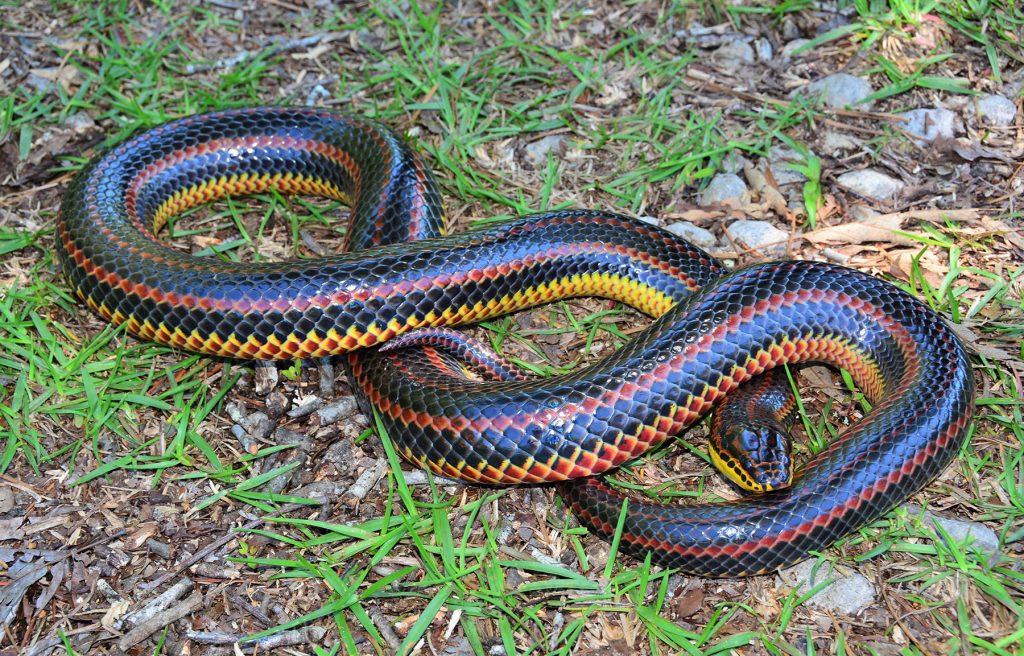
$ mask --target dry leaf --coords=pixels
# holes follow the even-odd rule
[[[709,221],[713,221],[719,219],[724,216],[724,212],[696,208],[680,212],[665,213],[664,219],[682,220],[697,224]]]
[[[127,611],[130,606],[130,602],[126,600],[122,600],[113,602],[101,619],[101,626],[112,629],[117,622]]]
[[[678,617],[689,617],[702,608],[705,597],[703,590],[699,588],[695,588],[687,590],[675,600],[675,611]]]
[[[157,533],[157,527],[156,523],[150,522],[142,525],[128,536],[125,541],[126,547],[130,550],[137,550],[150,538]]]
[[[25,533],[21,528],[25,518],[23,517],[14,517],[9,519],[0,519],[0,540],[4,541],[13,540],[20,540],[24,537]]]
[[[934,144],[940,153],[954,153],[966,161],[972,162],[980,158],[993,159],[1012,165],[1017,163],[1001,151],[983,146],[978,140],[970,140],[961,138],[957,139],[946,138],[936,140]]]
[[[915,260],[927,283],[934,288],[938,288],[942,284],[947,267],[938,260],[938,256],[932,251],[926,251],[922,254],[916,249],[905,249],[888,253],[888,258],[891,264],[891,271],[905,280],[910,280]]]
[[[803,237],[810,241],[817,243],[844,244],[857,244],[869,242],[880,242],[903,246],[910,246],[919,243],[910,238],[895,232],[901,229],[902,217],[892,214],[871,217],[863,221],[842,224],[819,229],[808,233],[804,233]]]
[[[956,335],[962,340],[969,350],[990,360],[1006,362],[1017,360],[1011,355],[1005,351],[996,347],[985,344],[972,329],[965,325],[946,322]]]

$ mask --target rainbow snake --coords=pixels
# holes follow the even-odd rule
[[[582,523],[606,536],[618,530],[623,551],[702,576],[733,576],[765,572],[797,561],[875,519],[922,487],[949,464],[965,440],[975,401],[972,373],[965,347],[936,313],[892,284],[844,267],[807,261],[770,262],[728,272],[709,255],[664,230],[615,214],[589,210],[548,212],[445,237],[440,195],[432,174],[404,141],[374,122],[319,109],[251,108],[190,117],[159,126],[97,157],[75,177],[62,202],[56,240],[60,264],[74,292],[96,313],[141,338],[200,353],[242,359],[293,359],[345,354],[353,385],[375,408],[395,445],[409,461],[444,475],[493,485],[565,481],[560,493]],[[818,361],[847,370],[874,408],[796,471],[789,486],[729,502],[667,505],[632,498],[620,525],[624,495],[594,476],[626,462],[697,422],[744,382],[780,365]],[[600,296],[623,302],[658,319],[612,355],[567,374],[537,380],[496,374],[477,381],[442,337],[416,337],[418,329],[467,324],[565,297]],[[155,236],[171,217],[205,202],[269,190],[341,198],[353,207],[345,253],[320,259],[267,263],[241,263],[189,256],[162,244]],[[369,349],[401,334],[414,348]]]

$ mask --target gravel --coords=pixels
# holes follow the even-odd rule
[[[995,94],[991,94],[982,97],[977,100],[977,110],[980,117],[988,124],[993,126],[1002,127],[1012,125],[1016,117],[1017,111],[1016,104],[1004,96]]]
[[[834,613],[849,616],[859,613],[875,602],[875,590],[870,581],[863,575],[855,571],[845,572],[835,569],[830,562],[810,559],[779,572],[779,578],[783,585],[804,592],[824,581],[831,581],[807,600],[809,605],[828,610]]]
[[[902,124],[904,130],[918,137],[915,141],[922,146],[938,138],[950,138],[954,137],[956,116],[954,112],[944,108],[924,108],[907,111],[899,115],[907,120]]]
[[[704,249],[711,249],[717,245],[717,240],[713,233],[705,229],[694,225],[688,222],[682,221],[666,226],[668,231],[681,237],[693,244]]]
[[[889,200],[898,194],[905,187],[903,182],[873,169],[863,169],[844,173],[836,178],[839,185],[863,197],[876,200]]]
[[[1000,547],[999,538],[993,530],[983,524],[976,522],[945,517],[923,510],[920,505],[907,503],[903,507],[911,517],[919,517],[922,523],[934,527],[940,539],[944,539],[943,532],[956,542],[961,544],[968,543],[968,549],[979,553],[988,563],[993,564],[1000,559]]]
[[[729,235],[740,245],[745,248],[759,251],[769,256],[778,256],[784,254],[788,241],[788,234],[766,221],[744,219],[736,221],[729,226]]]
[[[859,103],[875,91],[868,81],[846,73],[839,73],[828,76],[809,84],[797,91],[801,94],[813,99],[820,98],[825,105],[830,107],[841,108],[849,107],[860,110],[869,110],[874,103]]]
[[[529,143],[524,147],[523,151],[526,161],[536,168],[546,168],[549,154],[559,155],[564,152],[565,144],[565,137],[562,135],[550,135]]]
[[[755,54],[753,48],[747,43],[740,41],[735,41],[724,44],[712,53],[711,58],[719,70],[726,73],[736,73],[742,68],[754,63],[755,59]]]
[[[747,187],[744,181],[737,175],[733,173],[719,173],[714,176],[708,185],[698,196],[698,203],[702,205],[708,205],[732,201],[743,202],[744,196],[747,192]]]

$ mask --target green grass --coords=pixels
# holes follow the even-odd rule
[[[732,151],[754,159],[779,143],[801,150],[824,115],[807,104],[755,106],[729,112],[693,102],[686,71],[702,62],[699,53],[682,45],[673,32],[692,17],[740,23],[808,11],[807,2],[634,6],[636,20],[605,20],[606,38],[585,38],[592,12],[538,0],[501,3],[455,22],[447,9],[385,4],[318,12],[315,20],[283,11],[258,37],[230,11],[163,4],[124,2],[62,4],[61,37],[36,46],[77,74],[71,89],[20,88],[0,101],[0,133],[23,163],[36,152],[42,135],[83,111],[100,124],[101,149],[172,117],[245,104],[303,103],[308,89],[295,83],[295,57],[311,49],[280,50],[273,44],[315,33],[346,35],[301,69],[324,82],[333,104],[379,118],[406,132],[434,166],[459,229],[551,207],[594,206],[635,214],[682,210]],[[301,586],[312,602],[272,631],[317,622],[331,627],[331,641],[342,654],[389,650],[375,615],[381,609],[402,626],[399,653],[411,653],[421,642],[461,635],[473,653],[574,654],[595,647],[597,634],[642,654],[871,653],[854,645],[868,635],[896,641],[896,615],[910,613],[938,643],[904,643],[903,652],[1016,653],[1024,640],[1022,580],[1015,557],[992,565],[899,510],[842,540],[823,557],[866,571],[907,604],[881,627],[837,619],[823,644],[805,593],[767,601],[744,584],[700,583],[707,602],[692,617],[676,617],[672,593],[680,581],[671,574],[611,553],[567,519],[555,503],[537,522],[547,551],[525,552],[509,539],[501,514],[519,511],[506,491],[407,485],[388,440],[381,442],[392,469],[379,487],[380,511],[372,517],[293,512],[240,535],[235,559],[256,579]],[[87,315],[57,276],[52,251],[55,196],[28,209],[34,221],[0,223],[1,280],[11,280],[0,291],[0,471],[17,476],[63,469],[78,486],[95,486],[129,473],[156,491],[169,485],[199,491],[186,499],[191,517],[206,519],[241,507],[256,514],[304,500],[271,491],[269,483],[295,469],[287,443],[246,454],[230,435],[226,407],[251,369],[134,341]],[[978,266],[1004,247],[995,233],[978,233],[964,223],[927,225],[920,249],[948,261],[948,272],[937,285],[918,264],[902,286],[977,334],[980,398],[973,438],[952,468],[924,495],[994,528],[1007,553],[1018,553],[1024,534],[1023,421],[1019,385],[1024,263]],[[922,3],[857,1],[852,26],[824,34],[812,47],[850,43],[887,83],[876,96],[900,109],[921,87],[944,94],[965,90],[945,72],[951,62],[936,55],[908,74],[877,49],[885,36],[899,38],[931,13],[976,45],[997,77],[1019,65],[1020,10],[1008,1]],[[237,261],[263,258],[267,247],[284,243],[282,256],[298,254],[310,237],[333,249],[343,234],[336,205],[270,195],[198,209],[172,227],[176,244],[212,236],[203,254]],[[636,322],[632,311],[599,303],[566,302],[533,311],[531,322],[495,318],[484,326],[486,337],[521,365],[541,375],[560,373],[624,344]],[[663,500],[712,497],[723,489],[705,464],[673,449],[661,449],[622,472],[620,485]],[[803,425],[814,451],[842,429],[842,417],[861,408],[855,395],[811,413]],[[539,171],[510,165],[517,147],[555,131],[566,137],[567,158],[551,157]],[[813,220],[829,188],[828,163],[806,151],[802,220]],[[565,361],[548,354],[536,340],[566,335],[575,348]],[[47,166],[54,178],[85,162],[74,146]],[[237,50],[210,45],[239,39],[250,56],[219,69]],[[295,390],[314,379],[305,369],[293,370]],[[652,471],[669,475],[666,482],[644,493]]]

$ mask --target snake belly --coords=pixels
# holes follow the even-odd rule
[[[568,480],[561,493],[583,523],[606,535],[616,528],[623,495],[592,476],[625,462],[692,425],[741,383],[775,366],[816,360],[846,369],[874,404],[872,411],[796,472],[792,487],[731,502],[668,506],[630,499],[621,535],[622,550],[707,577],[755,574],[793,563],[874,519],[921,488],[947,466],[964,442],[974,403],[973,377],[965,347],[936,313],[895,286],[854,270],[816,262],[774,262],[726,273],[711,257],[666,232],[614,214],[587,210],[545,213],[467,233],[444,236],[440,197],[432,175],[403,141],[373,122],[323,110],[255,107],[192,117],[162,125],[104,153],[81,171],[64,195],[57,227],[57,257],[72,289],[90,308],[138,337],[201,353],[243,359],[293,359],[347,353],[354,384],[377,408],[399,450],[413,462],[449,476],[495,484]],[[561,298],[592,295],[613,298],[660,318],[615,354],[570,374],[539,380],[454,384],[416,380],[393,355],[360,350],[421,327],[466,324]],[[154,234],[174,215],[211,200],[271,189],[345,199],[353,206],[349,245],[361,249],[326,258],[272,263],[243,263],[192,257],[161,244]]]

